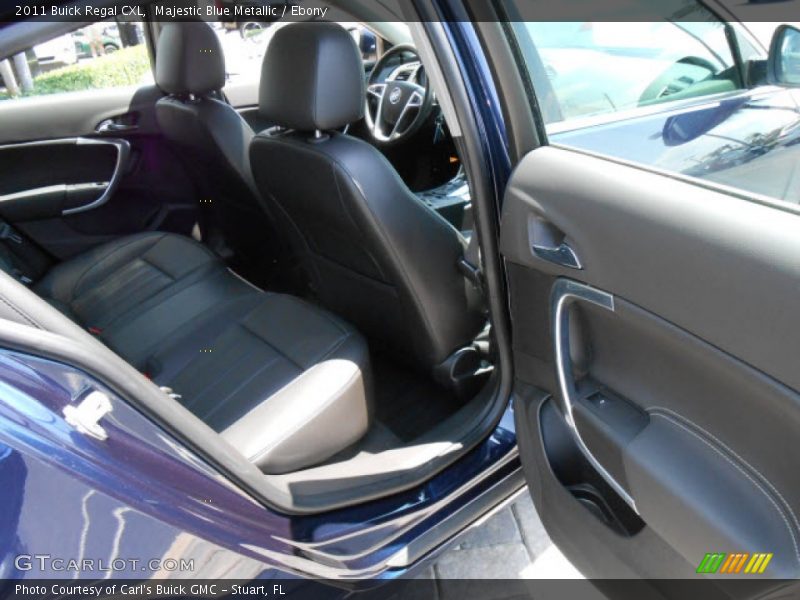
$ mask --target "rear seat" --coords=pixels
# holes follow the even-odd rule
[[[172,234],[148,233],[129,237],[101,246],[55,267],[31,289],[98,338],[159,385],[171,388],[182,404],[221,435],[266,473],[284,473],[319,463],[358,440],[368,429],[370,384],[368,350],[362,337],[348,324],[329,313],[298,298],[260,291],[233,275],[211,252],[191,239]]]

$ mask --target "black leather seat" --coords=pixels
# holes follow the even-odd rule
[[[203,233],[216,244],[215,234],[221,234],[226,245],[242,258],[252,261],[268,261],[281,251],[280,242],[253,180],[249,159],[249,146],[254,133],[249,125],[225,100],[222,90],[226,76],[224,55],[216,34],[207,23],[196,21],[164,24],[157,43],[155,83],[168,95],[156,103],[156,115],[159,126],[165,137],[176,146],[184,164],[198,184]]]
[[[263,199],[269,202],[305,263],[313,288],[323,305],[352,322],[371,339],[380,340],[399,355],[428,368],[435,367],[460,347],[469,344],[485,323],[483,315],[470,299],[470,287],[456,266],[467,245],[456,229],[415,197],[382,154],[364,141],[333,131],[361,118],[365,101],[363,63],[352,37],[339,25],[328,23],[299,23],[286,26],[274,34],[264,59],[260,89],[260,114],[285,129],[257,134],[250,145],[251,163]]]
[[[204,247],[188,238],[165,233],[144,233],[103,245],[53,268],[32,290],[111,348],[160,386],[169,386],[184,405],[266,473],[283,473],[316,464],[357,441],[368,429],[370,386],[369,361],[366,343],[350,325],[323,310],[291,296],[263,292],[235,276]],[[49,308],[19,303],[5,293],[0,304],[0,317],[47,329]],[[1,286],[23,287],[7,276]]]

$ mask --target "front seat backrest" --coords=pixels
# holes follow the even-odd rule
[[[303,257],[316,295],[325,306],[349,320],[374,341],[379,340],[406,359],[429,368],[439,364],[455,350],[470,342],[485,323],[482,314],[469,303],[468,285],[456,266],[467,245],[459,233],[408,189],[386,158],[367,142],[333,131],[362,117],[364,102],[364,74],[362,61],[353,39],[344,28],[332,23],[296,23],[276,31],[264,59],[259,100],[261,115],[285,129],[279,132],[272,130],[256,135],[250,147],[255,180],[265,201],[273,205],[276,218],[282,219],[298,254]]]
[[[253,180],[249,159],[249,146],[254,133],[249,125],[225,100],[221,92],[226,76],[224,56],[217,34],[208,24],[198,21],[165,23],[158,39],[156,59],[156,83],[167,95],[156,103],[156,118],[165,137],[176,145],[183,161],[201,188],[200,197],[211,204],[210,211],[214,226],[221,230],[227,241],[246,254],[265,254],[265,242],[272,238],[264,229],[271,228]]]

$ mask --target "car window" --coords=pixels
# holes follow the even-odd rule
[[[94,23],[34,45],[15,55],[0,61],[0,100],[128,86],[140,86],[153,82],[142,23],[126,22],[116,22],[112,20]]]
[[[257,84],[260,79],[262,62],[272,36],[281,28],[288,25],[291,21],[278,21],[273,23],[252,21],[218,21],[209,23],[217,32],[226,60],[227,82],[233,84]],[[375,61],[377,53],[377,37],[372,31],[358,23],[345,23],[340,24],[350,32],[359,47],[364,62]]]
[[[618,159],[663,172],[673,173],[766,202],[782,201],[800,205],[800,189],[796,165],[800,157],[800,99],[794,91],[765,85],[743,86],[740,73],[759,64],[741,67],[738,61],[764,61],[764,51],[748,41],[740,25],[723,23],[701,4],[679,0],[680,12],[648,21],[547,22],[518,20],[512,23],[521,73],[531,81],[535,103],[544,121],[548,142]],[[629,4],[646,4],[646,0],[626,0]],[[658,8],[668,6],[672,0],[665,0]],[[565,0],[566,5],[582,0]],[[506,0],[511,5],[522,0]]]
[[[738,72],[726,35],[724,24],[716,21],[691,21],[681,22],[664,21],[658,22],[531,22],[517,24],[517,35],[526,36],[537,50],[558,108],[549,115],[549,123],[625,111],[681,99],[705,96],[732,91],[740,87]],[[536,87],[540,73],[531,73]]]

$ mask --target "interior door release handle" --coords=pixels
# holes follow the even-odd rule
[[[97,124],[95,131],[100,134],[116,134],[130,132],[134,131],[138,129],[138,114],[132,112],[105,119]]]
[[[581,263],[573,249],[563,240],[557,247],[532,244],[532,251],[537,257],[557,265],[580,270],[583,268]]]
[[[98,133],[106,133],[115,134],[129,132],[137,130],[138,126],[134,124],[130,124],[118,123],[111,119],[107,119],[98,124],[96,131]]]

